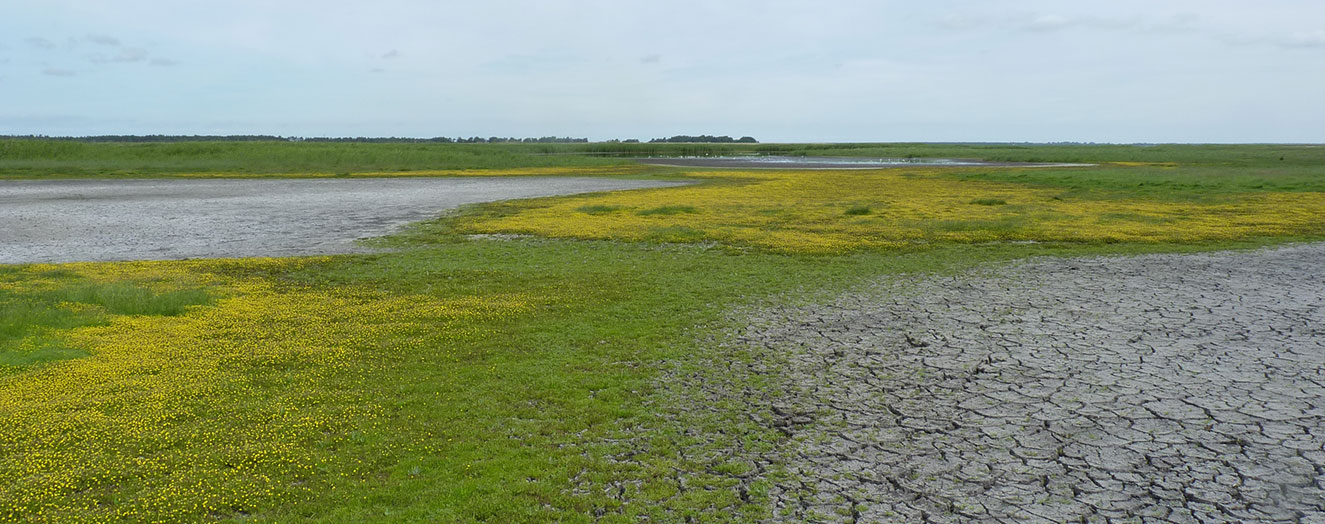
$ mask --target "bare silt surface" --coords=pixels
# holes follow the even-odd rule
[[[952,276],[886,280],[820,305],[766,309],[755,314],[734,345],[767,355],[739,373],[778,375],[790,380],[792,395],[750,399],[774,417],[764,422],[788,435],[782,450],[759,457],[760,470],[782,468],[769,490],[778,522],[1325,523],[1325,243],[1257,251],[1031,260]],[[730,384],[714,383],[714,391],[741,391]]]
[[[354,240],[389,234],[405,223],[427,219],[460,205],[501,200],[665,186],[676,182],[570,177],[485,177],[481,178],[242,179],[25,180],[0,182],[0,263],[143,260],[331,254],[367,251]]]

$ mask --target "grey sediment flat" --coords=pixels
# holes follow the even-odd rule
[[[387,234],[404,224],[433,217],[463,204],[578,193],[669,186],[675,182],[576,177],[472,177],[462,178],[173,179],[81,180],[36,180],[0,181],[0,263],[136,260],[335,254],[367,251],[354,240]]]
[[[1031,260],[954,277],[886,281],[816,306],[767,309],[757,313],[737,341],[768,356],[777,368],[750,367],[748,373],[788,376],[799,393],[768,400],[769,424],[789,435],[784,449],[758,460],[789,469],[769,490],[780,522],[1325,522],[1325,243],[1250,252]],[[714,384],[714,391],[742,391],[730,384]]]

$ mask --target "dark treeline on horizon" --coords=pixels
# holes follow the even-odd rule
[[[738,139],[734,139],[725,135],[721,136],[703,135],[696,136],[682,135],[678,135],[668,138],[657,138],[650,140],[650,143],[757,143],[757,140],[749,136],[744,136]]]

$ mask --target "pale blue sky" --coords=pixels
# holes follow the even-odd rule
[[[1325,142],[1325,3],[1316,0],[1064,1],[470,1],[292,1],[6,0],[0,4],[0,134],[267,134],[317,136],[582,136],[597,139],[699,134],[753,135],[764,141],[1086,141],[1119,142]]]

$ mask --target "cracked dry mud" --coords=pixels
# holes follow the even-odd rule
[[[763,310],[739,340],[787,359],[799,393],[775,401],[776,424],[790,436],[784,457],[787,476],[770,489],[779,522],[1325,522],[1325,243],[1251,252],[1032,260],[952,277],[882,283],[821,306]]]

